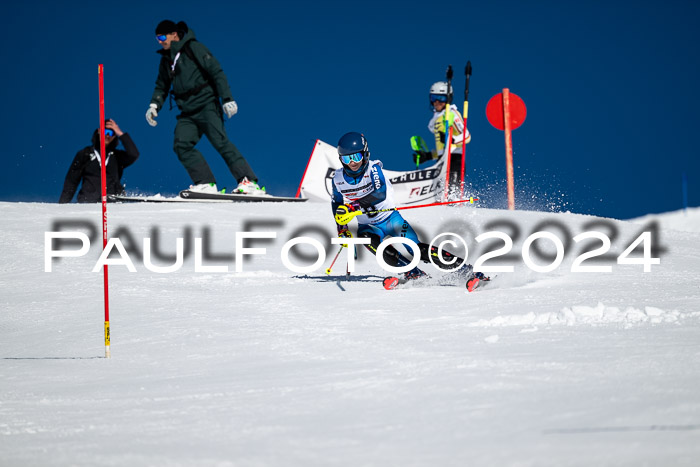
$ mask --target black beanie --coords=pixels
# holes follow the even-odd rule
[[[155,31],[156,35],[169,34],[177,31],[177,25],[173,21],[169,20],[163,20],[157,26]]]

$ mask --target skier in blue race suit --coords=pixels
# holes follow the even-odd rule
[[[382,241],[387,237],[403,237],[411,240],[419,246],[421,261],[429,263],[431,257],[434,264],[442,269],[455,269],[463,264],[464,260],[444,251],[441,259],[437,253],[437,249],[419,241],[417,234],[408,222],[396,211],[391,182],[384,175],[381,161],[371,160],[366,138],[361,133],[351,132],[341,137],[337,147],[342,168],[335,171],[333,178],[332,210],[334,214],[361,211],[356,217],[358,221],[357,236],[371,239],[371,243],[365,246],[374,254]],[[395,267],[405,266],[411,262],[392,246],[388,246],[384,251],[383,258],[388,265]],[[471,264],[457,270],[467,274],[468,283],[467,287],[470,291],[478,285],[479,281],[487,279],[482,273],[473,273]],[[405,273],[405,279],[410,280],[425,276],[425,272],[417,267]],[[339,237],[352,237],[347,226],[336,223]]]

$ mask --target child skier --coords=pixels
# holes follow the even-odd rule
[[[414,162],[420,163],[439,158],[444,155],[447,139],[446,130],[448,117],[446,115],[446,111],[449,105],[449,125],[452,129],[452,140],[450,154],[450,187],[459,187],[463,170],[462,163],[462,145],[465,137],[467,145],[471,140],[471,135],[465,127],[462,116],[452,101],[452,95],[447,82],[439,81],[432,85],[429,92],[430,104],[433,110],[433,115],[428,125],[428,129],[435,135],[436,151],[417,150],[413,154]]]
[[[366,246],[374,255],[382,241],[388,236],[395,237],[404,237],[413,241],[419,246],[421,262],[430,262],[431,255],[434,264],[442,269],[459,268],[465,261],[443,250],[444,261],[437,253],[437,248],[430,249],[428,244],[420,242],[414,230],[395,208],[392,184],[383,173],[381,161],[371,160],[366,138],[360,133],[350,132],[340,138],[337,148],[342,168],[335,171],[332,179],[333,183],[332,209],[337,219],[342,219],[342,215],[351,212],[362,211],[356,217],[358,221],[357,237],[369,238],[372,242]],[[408,265],[411,261],[390,245],[384,250],[383,259],[389,265],[395,267]],[[467,288],[471,291],[478,286],[480,280],[489,280],[482,273],[473,273],[471,264],[461,269],[467,274]],[[417,267],[404,274],[405,280],[411,280],[426,276],[425,272]],[[338,236],[347,238],[352,236],[349,231],[347,225],[341,225],[336,221]],[[386,278],[384,284],[385,288],[394,288],[398,282],[395,278]]]

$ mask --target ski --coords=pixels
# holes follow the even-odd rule
[[[388,276],[390,277],[386,277],[383,281],[383,285],[386,290],[392,290],[399,286],[400,285],[406,283],[407,281],[398,277],[392,276]]]
[[[475,277],[473,277],[466,282],[465,286],[468,292],[473,292],[477,289],[483,287],[487,285],[491,282],[491,277],[487,276],[480,272],[477,272]]]
[[[182,199],[194,201],[203,201],[207,202],[214,201],[245,202],[303,202],[307,201],[307,198],[284,197],[280,196],[266,195],[261,196],[253,195],[230,193],[208,193],[196,192],[188,190],[184,190],[179,193],[179,195]]]
[[[184,190],[176,197],[165,197],[161,195],[142,196],[136,195],[109,195],[108,200],[111,202],[126,202],[131,203],[135,202],[146,203],[176,203],[189,202],[210,203],[243,202],[281,202],[285,201],[298,202],[303,202],[308,200],[305,198],[298,198],[274,196],[270,195],[262,196],[254,196],[242,194],[208,193],[201,193]]]
[[[382,283],[384,288],[387,290],[393,290],[407,283],[420,283],[420,278],[411,280],[394,276],[389,276],[384,278]],[[465,282],[465,286],[468,292],[472,292],[485,286],[491,282],[491,278],[483,275],[480,277],[475,277]]]
[[[136,202],[145,203],[143,202],[160,203],[187,202],[188,200],[178,197],[165,197],[161,195],[148,195],[150,196],[142,195],[108,195],[108,201],[113,202]]]
[[[390,276],[386,277],[383,281],[383,285],[386,290],[392,290],[396,288],[401,285],[409,283],[417,285],[429,283],[431,278],[427,275],[423,276],[418,277],[411,279],[407,279],[403,277]]]

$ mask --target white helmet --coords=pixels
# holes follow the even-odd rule
[[[431,86],[430,90],[430,94],[437,94],[448,95],[448,83],[447,83],[443,81],[438,81]]]
[[[452,94],[451,89],[449,89],[448,83],[443,81],[438,81],[433,84],[430,88],[430,96],[436,95],[439,96],[446,96],[447,100],[447,104],[452,102]],[[431,101],[432,104],[432,98]]]

